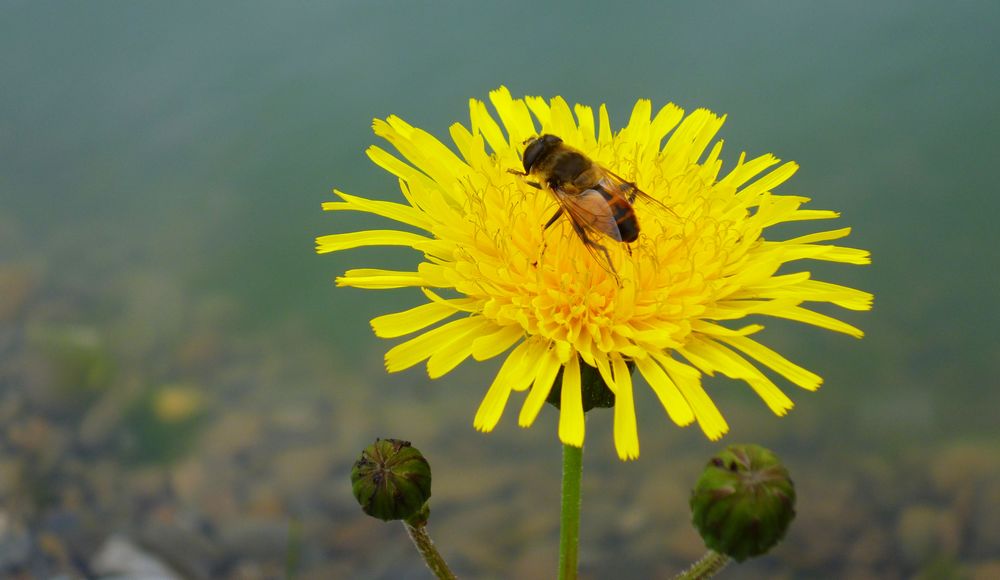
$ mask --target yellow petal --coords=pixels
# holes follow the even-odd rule
[[[518,422],[521,427],[528,427],[534,422],[538,414],[545,403],[552,388],[561,365],[553,349],[547,347],[537,360],[537,366],[535,378],[530,391],[521,409]]]
[[[371,325],[376,336],[383,338],[394,338],[412,333],[437,323],[459,311],[456,307],[452,306],[452,302],[464,302],[460,300],[450,301],[444,301],[424,304],[401,312],[380,316],[371,320]]]
[[[747,336],[758,332],[764,329],[764,325],[754,324],[748,325],[738,329],[731,329],[703,320],[699,320],[692,323],[692,330],[699,332],[699,333],[714,336]]]
[[[865,335],[861,329],[839,320],[801,307],[788,307],[768,313],[769,315],[805,323],[837,332],[847,334],[856,338],[861,338]]]
[[[616,449],[620,458],[624,460],[636,459],[639,455],[639,444],[636,421],[631,375],[626,364],[620,355],[614,354],[612,358],[612,362],[616,387],[615,394],[614,417],[614,437]]]
[[[609,116],[606,106],[602,103],[599,108],[599,120],[598,143],[601,145],[611,143],[613,139],[613,133],[610,124]]]
[[[646,380],[658,398],[671,420],[680,426],[685,426],[694,421],[695,417],[691,407],[680,392],[677,387],[670,379],[659,365],[650,357],[635,359],[637,367],[641,374]]]
[[[714,144],[712,149],[702,164],[702,169],[701,174],[707,183],[717,181],[719,173],[722,167],[722,162],[719,158],[725,141],[721,139]]]
[[[661,142],[668,133],[680,122],[683,117],[683,110],[673,103],[669,103],[657,112],[650,125],[646,146],[651,150],[656,149],[658,154],[659,147]]]
[[[595,365],[601,378],[612,392],[616,392],[616,385],[614,376],[612,374],[609,358],[606,354],[600,353],[595,358]]]
[[[811,302],[828,302],[843,308],[858,311],[871,310],[873,298],[871,293],[839,285],[808,279],[809,274],[804,272],[805,279],[795,280],[793,276],[775,276],[764,282],[747,288],[742,292],[750,296],[780,299],[795,299]],[[788,282],[783,284],[783,280]]]
[[[720,185],[737,188],[745,183],[768,168],[780,162],[780,160],[771,154],[766,154],[746,162],[745,153],[740,155],[740,159],[735,168],[720,181]]]
[[[820,376],[790,361],[776,352],[754,340],[743,336],[718,336],[719,340],[735,347],[786,378],[793,383],[807,390],[817,390],[824,381]]]
[[[847,237],[851,232],[853,228],[847,227],[837,229],[814,233],[793,238],[785,241],[784,243],[793,244],[810,244],[819,242],[830,241]]]
[[[371,289],[390,289],[417,286],[435,286],[422,275],[415,272],[406,272],[376,269],[354,269],[346,271],[344,275],[336,279],[337,286],[344,287],[353,287]]]
[[[428,176],[393,155],[380,147],[372,145],[366,150],[366,154],[375,164],[408,183],[412,187],[419,187],[422,189],[435,189],[437,186]]]
[[[755,367],[733,351],[713,340],[698,338],[693,338],[680,352],[686,358],[699,365],[705,364],[731,378],[743,380],[748,383],[775,414],[780,416],[786,414],[793,405],[792,401],[769,379]]]
[[[529,348],[528,343],[523,343],[514,349],[504,362],[484,398],[474,418],[474,427],[478,430],[487,432],[492,430],[496,425],[501,417],[507,401],[512,390],[524,382],[529,382],[534,378],[534,374],[528,371],[525,359],[525,354]]]
[[[694,112],[703,111],[707,117],[704,124],[695,136],[691,148],[690,158],[692,163],[697,163],[704,153],[708,146],[715,137],[727,119],[726,115],[718,115],[706,109],[700,109]]]
[[[466,328],[460,333],[456,333],[447,344],[443,344],[440,348],[436,349],[427,361],[427,370],[429,378],[436,379],[448,373],[470,356],[474,337],[495,327],[495,323],[480,316],[472,317],[477,323]]]
[[[560,412],[558,432],[560,440],[565,444],[582,448],[585,434],[584,415],[582,403],[579,360],[574,355],[567,363],[564,368],[561,392]]]
[[[511,144],[519,144],[536,133],[528,107],[523,100],[514,100],[506,87],[501,86],[496,90],[490,92],[489,97],[509,135]]]
[[[738,195],[742,199],[753,199],[765,192],[769,192],[792,177],[798,171],[799,167],[795,162],[787,162],[779,167],[761,177],[741,190]]]
[[[619,139],[628,142],[634,142],[638,145],[644,146],[649,141],[650,120],[652,108],[650,100],[646,99],[639,99],[635,104],[631,113],[629,121],[625,128],[619,133]]]
[[[582,145],[586,148],[595,148],[597,144],[593,111],[591,107],[578,104],[574,106],[574,111],[579,127],[579,133]]]
[[[474,99],[470,99],[470,115],[472,130],[473,133],[481,134],[494,152],[499,152],[509,150],[509,144],[499,126],[489,113],[485,104],[481,101]]]
[[[677,361],[670,356],[654,354],[654,358],[661,364],[668,375],[680,391],[690,406],[704,434],[711,440],[717,440],[728,431],[728,425],[717,408],[702,387],[699,373],[691,367]]]
[[[335,194],[342,198],[344,202],[325,202],[321,205],[325,211],[340,211],[349,210],[366,212],[428,231],[432,228],[433,223],[426,214],[410,206],[392,202],[367,199],[347,194],[335,189]]]
[[[776,249],[780,254],[783,262],[789,262],[804,259],[810,259],[862,265],[869,264],[871,260],[869,251],[830,245],[814,245],[810,244],[792,245],[782,242],[765,242],[761,245],[765,250]]]
[[[387,372],[398,372],[411,367],[428,358],[438,349],[450,343],[455,336],[463,336],[480,326],[483,322],[475,317],[468,317],[449,322],[424,333],[414,338],[395,346],[384,355]]]
[[[365,231],[321,236],[316,238],[316,252],[320,254],[367,246],[407,246],[421,251],[433,244],[434,240],[417,234],[396,230],[365,230]]]
[[[665,173],[679,173],[689,165],[695,164],[724,121],[724,117],[720,117],[704,109],[697,109],[687,116],[670,136],[659,157]]]
[[[562,97],[557,96],[551,99],[550,104],[551,119],[549,129],[543,127],[543,131],[551,132],[572,142],[580,143],[578,129],[568,104]]]
[[[506,350],[524,336],[524,331],[521,327],[514,325],[506,325],[491,333],[478,337],[473,341],[472,350],[472,355],[475,360],[480,361],[486,360],[498,355]]]
[[[827,210],[807,210],[799,209],[784,217],[783,222],[804,221],[834,219],[840,217],[840,213],[835,211]]]
[[[517,382],[512,388],[515,391],[521,391],[529,389],[537,374],[538,366],[548,350],[548,341],[542,338],[536,336],[525,340],[526,346],[524,353],[523,366],[524,364],[523,374],[526,380]]]
[[[530,96],[525,98],[525,102],[531,112],[541,125],[540,132],[544,131],[551,127],[551,111],[547,102],[540,97]]]
[[[375,134],[387,140],[412,164],[438,184],[451,183],[460,177],[469,173],[469,168],[462,160],[436,138],[423,130],[413,127],[397,116],[391,115],[384,121],[377,119],[372,123]]]
[[[459,123],[455,123],[450,126],[449,132],[460,153],[468,164],[474,169],[479,170],[483,170],[491,161],[485,150],[485,146],[482,136],[478,134],[473,135],[471,132]]]

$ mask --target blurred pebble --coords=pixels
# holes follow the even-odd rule
[[[181,578],[160,561],[138,547],[125,537],[118,535],[111,535],[97,553],[92,563],[93,570],[98,574],[116,578],[122,580],[181,580]]]
[[[851,539],[846,554],[845,563],[850,567],[856,567],[860,569],[876,570],[880,566],[891,560],[892,548],[891,538],[889,533],[875,526],[865,526],[857,536]]]
[[[289,520],[283,519],[236,517],[223,522],[218,532],[221,546],[229,553],[251,556],[257,561],[283,561],[287,551],[289,539]]]
[[[150,520],[136,536],[141,544],[157,555],[157,557],[168,563],[186,578],[192,579],[208,579],[214,576],[217,563],[223,559],[224,555],[220,546],[207,537],[204,532],[193,527],[187,522],[179,522],[168,524]]]
[[[970,580],[995,580],[1000,579],[1000,559],[996,559],[976,564],[971,567]]]
[[[9,323],[19,316],[35,290],[39,280],[39,268],[24,264],[0,263],[0,323]]]
[[[797,491],[796,518],[792,523],[788,534],[780,545],[788,562],[796,569],[815,570],[827,570],[839,566],[851,541],[867,523],[865,497],[857,491],[854,481],[839,474],[815,469],[805,473],[793,473]]]
[[[681,524],[676,525],[667,531],[658,533],[656,550],[664,553],[677,562],[691,564],[705,554],[706,548],[702,539],[692,525],[686,520]]]
[[[990,558],[997,557],[1000,553],[1000,477],[984,484],[982,491],[970,516],[971,541],[970,552],[973,557]],[[1000,580],[1000,575],[996,576]]]
[[[254,447],[263,433],[263,425],[261,416],[246,410],[225,411],[220,417],[214,418],[204,431],[201,453],[209,456],[224,457],[230,457]]]
[[[27,334],[29,346],[34,350],[43,354],[48,367],[49,375],[35,395],[37,399],[49,406],[60,406],[67,409],[75,409],[97,397],[110,383],[113,373],[112,355],[100,330],[90,325],[42,324],[28,324]]]
[[[28,566],[32,548],[32,540],[25,526],[21,523],[16,521],[9,513],[0,510],[0,577],[12,570]]]
[[[21,478],[21,462],[20,460],[4,456],[0,456],[0,498],[12,495],[18,490]],[[2,523],[0,523],[0,529],[2,529]]]
[[[525,476],[523,471],[514,462],[502,461],[488,463],[460,464],[455,462],[460,457],[444,457],[431,460],[435,477],[432,491],[434,497],[448,498],[448,501],[455,505],[476,503],[497,495],[500,489]]]
[[[128,389],[109,389],[95,402],[84,411],[78,432],[79,442],[87,447],[98,447],[109,444],[121,425],[121,420],[125,411],[134,398],[134,394]]]
[[[169,474],[172,490],[183,504],[193,504],[208,483],[202,459],[197,458],[187,458],[172,467]]]
[[[896,539],[902,556],[905,562],[912,566],[920,566],[934,558],[956,556],[960,540],[960,526],[953,513],[928,504],[916,504],[905,508],[899,518],[896,528]]]
[[[533,578],[546,578],[551,576],[553,570],[557,570],[558,556],[548,545],[530,541],[514,558],[507,569],[507,577],[528,579]]]
[[[929,470],[930,481],[935,490],[947,496],[955,496],[978,486],[981,482],[1000,479],[1000,449],[991,450],[980,445],[960,444],[943,449],[935,454]]]
[[[280,519],[289,513],[286,503],[273,487],[268,483],[264,483],[256,482],[248,492],[248,499],[244,510],[247,515],[251,517],[257,517],[273,519]]]
[[[306,493],[313,488],[319,487],[332,480],[334,476],[333,469],[335,462],[335,453],[329,444],[321,444],[289,449],[273,458],[272,477],[273,484],[284,493],[295,495]]]
[[[178,348],[176,362],[182,371],[189,373],[197,373],[203,371],[210,371],[214,365],[218,364],[219,359],[224,355],[223,338],[219,332],[210,329],[192,333]]]

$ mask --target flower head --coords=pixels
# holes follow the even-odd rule
[[[584,413],[581,398],[581,363],[596,369],[614,395],[614,439],[620,458],[639,456],[631,368],[633,364],[658,397],[670,418],[681,427],[696,422],[710,439],[720,438],[729,427],[701,384],[701,376],[718,373],[747,382],[775,414],[784,415],[793,403],[758,367],[765,366],[801,388],[815,390],[822,378],[795,364],[756,340],[761,324],[735,325],[747,315],[763,315],[794,320],[860,337],[861,330],[803,305],[821,301],[852,310],[870,310],[872,296],[866,292],[812,279],[808,271],[777,273],[784,264],[808,259],[855,264],[869,264],[869,252],[823,243],[848,236],[850,228],[833,229],[785,240],[766,239],[763,231],[776,223],[837,218],[836,211],[802,209],[809,198],[771,193],[796,172],[797,165],[766,155],[749,160],[742,154],[735,167],[721,177],[721,141],[712,142],[725,119],[701,108],[688,114],[670,103],[653,114],[650,101],[638,100],[626,127],[614,133],[605,108],[571,107],[560,97],[514,99],[503,86],[489,95],[500,124],[481,101],[470,100],[471,127],[456,123],[449,128],[456,152],[428,133],[394,116],[374,122],[374,132],[395,147],[399,156],[373,145],[367,154],[379,166],[398,177],[404,203],[371,200],[334,190],[340,201],[324,203],[324,209],[363,211],[393,220],[407,227],[327,235],[316,239],[319,254],[366,246],[408,246],[424,257],[414,270],[353,269],[337,279],[337,285],[371,289],[419,287],[428,300],[424,305],[371,320],[376,335],[388,338],[417,335],[387,351],[384,362],[391,373],[425,362],[431,379],[444,375],[470,357],[481,361],[507,353],[475,416],[474,426],[483,432],[495,428],[512,393],[526,391],[518,421],[523,428],[532,424],[561,372],[559,436],[564,443],[579,446],[584,442]],[[642,229],[634,244],[603,240],[614,271],[601,267],[565,217],[544,228],[558,204],[552,194],[511,171],[522,169],[523,142],[541,134],[553,134],[660,202],[634,206]]]

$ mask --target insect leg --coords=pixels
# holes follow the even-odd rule
[[[511,174],[516,175],[523,177],[526,177],[528,174],[524,172],[511,168],[506,171]],[[536,182],[525,180],[525,183],[532,187],[536,189],[543,189],[542,185]]]
[[[617,279],[617,273],[611,261],[609,253],[604,245],[587,238],[584,243],[594,249],[600,250],[603,254],[605,258],[607,267],[610,267],[611,272]]]
[[[570,221],[571,225],[584,246],[602,268],[613,276],[620,285],[621,280],[611,260],[610,255],[606,247],[590,238],[586,230],[571,219]],[[597,252],[599,250],[603,255],[603,260]]]
[[[546,223],[543,229],[547,229],[553,225],[558,219],[562,215],[563,211],[561,206]]]

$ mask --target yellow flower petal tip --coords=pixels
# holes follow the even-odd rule
[[[861,338],[864,332],[836,317],[811,309],[809,304],[831,304],[853,312],[872,309],[871,293],[814,279],[807,270],[794,270],[809,259],[863,266],[871,261],[869,251],[828,243],[848,236],[851,228],[827,229],[783,241],[767,236],[768,228],[781,223],[837,219],[838,211],[805,208],[809,198],[775,192],[799,167],[766,154],[752,159],[743,154],[730,170],[722,172],[720,129],[727,118],[700,108],[688,114],[671,103],[656,110],[648,99],[638,100],[623,128],[614,130],[605,106],[569,105],[563,98],[515,97],[502,85],[484,100],[470,99],[470,126],[454,123],[449,130],[453,147],[395,116],[373,121],[373,131],[392,146],[367,149],[373,162],[399,179],[401,198],[384,202],[335,191],[337,201],[323,203],[324,211],[361,211],[398,223],[398,228],[333,233],[316,239],[319,254],[367,246],[403,246],[424,257],[411,270],[353,269],[336,279],[336,285],[370,289],[421,288],[429,301],[414,308],[372,319],[373,331],[382,338],[410,337],[386,353],[386,367],[391,373],[425,362],[430,377],[442,377],[467,359],[484,360],[509,353],[474,418],[474,428],[487,433],[497,425],[512,394],[527,391],[517,424],[531,426],[562,372],[558,439],[573,446],[585,442],[580,376],[580,361],[598,369],[615,396],[614,442],[623,461],[639,455],[631,366],[655,393],[670,419],[680,427],[696,423],[710,440],[721,438],[728,430],[727,423],[702,386],[702,376],[720,374],[747,383],[779,417],[793,404],[772,379],[777,376],[808,391],[818,389],[823,379],[759,342],[761,325],[740,322],[753,315],[787,319]],[[558,190],[522,175],[526,139],[551,134],[614,179],[584,192]],[[623,206],[608,204],[614,186],[640,191],[627,197],[639,233],[632,242],[621,242]],[[580,206],[591,213],[567,214]]]

